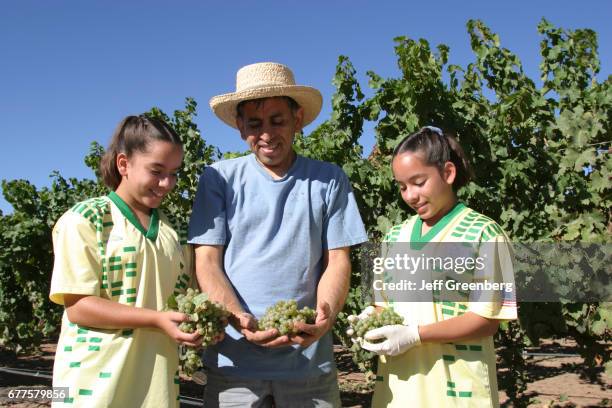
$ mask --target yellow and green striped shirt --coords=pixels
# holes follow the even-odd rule
[[[482,338],[452,343],[424,343],[396,357],[380,356],[373,403],[373,407],[499,407],[493,337]],[[421,236],[422,221],[417,215],[394,227],[385,236],[385,242],[403,242],[418,246],[430,243],[486,243],[497,254],[489,259],[483,272],[473,279],[486,279],[492,282],[514,282],[511,256],[512,250],[505,234],[493,220],[459,203],[425,234]],[[404,322],[421,325],[433,323],[459,316],[469,311],[488,318],[504,320],[516,319],[517,312],[515,299],[480,299],[476,303],[467,292],[463,301],[451,302],[434,290],[431,296],[432,302],[400,302],[393,298],[393,294],[381,292],[376,293],[377,304],[384,307],[391,306],[405,318]]]
[[[107,196],[90,199],[77,204],[59,219],[53,230],[53,242],[55,255],[50,298],[55,303],[64,304],[64,294],[93,295],[129,306],[159,310],[164,309],[168,296],[182,291],[191,284],[193,257],[186,240],[185,228],[177,231],[163,213],[153,210],[148,230],[143,228],[127,205],[114,192]],[[99,329],[79,326],[70,322],[64,311],[53,371],[53,387],[68,387],[69,396],[62,402],[56,402],[52,406],[81,407],[141,407],[178,406],[178,352],[176,343],[160,330],[152,328],[120,329]]]

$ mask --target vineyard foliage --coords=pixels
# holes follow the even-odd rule
[[[349,57],[340,56],[333,81],[336,91],[331,100],[332,115],[309,135],[298,135],[295,144],[299,154],[340,164],[351,180],[364,222],[373,241],[379,240],[388,228],[409,216],[409,209],[402,203],[390,170],[390,153],[401,138],[425,125],[434,125],[456,135],[471,160],[476,179],[460,192],[460,199],[473,208],[499,221],[513,241],[528,242],[578,241],[609,244],[612,240],[611,150],[612,77],[598,81],[599,63],[596,32],[586,29],[572,31],[555,27],[543,19],[537,28],[541,36],[541,77],[535,80],[526,76],[520,61],[482,21],[470,20],[467,24],[474,60],[465,67],[449,64],[450,48],[442,44],[434,48],[424,39],[394,38],[399,76],[385,79],[373,72],[367,72],[372,96],[366,98]],[[0,216],[0,343],[7,347],[29,347],[58,330],[60,309],[47,300],[52,262],[50,230],[60,214],[78,200],[106,192],[98,180],[66,179],[54,172],[51,187],[38,189],[25,180],[2,181],[3,194],[14,209],[14,214]],[[510,327],[499,336],[500,345],[515,345],[518,351],[524,342],[536,343],[541,336],[574,336],[590,364],[601,365],[610,359],[609,352],[600,342],[609,341],[612,331],[612,310],[609,304],[553,304],[527,303],[520,306],[520,327]],[[222,157],[219,150],[205,142],[193,120],[197,103],[187,98],[186,107],[170,117],[155,108],[148,113],[169,120],[185,142],[185,164],[175,192],[164,204],[169,214],[186,221],[199,177],[204,166]],[[362,308],[368,297],[363,288],[359,251],[354,251],[354,270],[349,298],[334,333],[345,342],[346,315]],[[361,143],[365,121],[374,123],[376,145],[372,152],[365,152]],[[85,161],[95,172],[103,149],[94,143]],[[507,361],[521,357],[514,354]]]

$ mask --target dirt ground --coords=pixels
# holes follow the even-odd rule
[[[529,385],[525,396],[532,407],[557,407],[561,408],[580,407],[612,407],[612,378],[606,376],[602,369],[589,370],[585,366],[582,358],[573,356],[546,356],[531,356],[527,360],[527,370]],[[7,397],[9,391],[19,389],[48,389],[51,383],[50,379],[42,377],[51,373],[55,348],[55,344],[44,344],[40,355],[21,356],[17,359],[13,354],[0,349],[0,367],[27,370],[32,374],[39,373],[39,377],[25,376],[0,370],[0,406],[15,408],[30,408],[49,407],[51,403],[47,400],[31,401],[11,399]],[[343,407],[366,408],[370,407],[372,392],[371,385],[366,382],[364,375],[357,370],[351,360],[350,353],[338,346],[334,349],[339,370],[339,380]],[[574,344],[565,340],[564,342],[547,342],[537,349],[531,351],[547,354],[576,354]],[[187,379],[181,379],[181,395],[190,399],[201,399],[203,387]],[[501,390],[500,399],[505,407],[510,407],[514,405]],[[498,370],[498,375],[504,375],[506,371],[503,367]],[[185,403],[181,407],[192,407],[197,405]]]

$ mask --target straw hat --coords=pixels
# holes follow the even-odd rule
[[[322,95],[317,89],[307,86],[296,85],[293,73],[287,66],[277,63],[265,62],[244,66],[237,72],[236,81],[236,92],[214,96],[209,103],[214,113],[224,122],[232,127],[237,128],[236,123],[237,105],[243,101],[269,97],[288,96],[295,100],[304,110],[303,126],[309,125],[318,115],[322,105]]]

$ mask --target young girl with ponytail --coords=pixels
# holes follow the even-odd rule
[[[164,122],[141,115],[127,117],[121,121],[101,162],[100,170],[105,183],[112,191],[106,196],[92,198],[76,204],[59,219],[52,233],[55,258],[49,299],[65,307],[53,371],[53,387],[67,387],[67,397],[53,406],[111,407],[143,407],[178,406],[178,360],[177,343],[197,347],[201,342],[200,335],[184,333],[177,326],[188,318],[179,312],[163,311],[167,298],[188,286],[192,275],[192,256],[184,238],[180,236],[162,212],[157,209],[164,197],[174,188],[183,156],[182,143],[177,134]]]
[[[373,407],[490,407],[499,406],[493,338],[501,320],[517,319],[516,301],[513,294],[494,295],[482,292],[463,293],[456,302],[440,296],[440,291],[432,290],[426,302],[403,302],[397,293],[376,292],[376,308],[371,306],[350,320],[362,319],[384,307],[393,307],[404,319],[403,325],[391,325],[371,330],[360,341],[362,348],[380,355]],[[513,283],[511,250],[507,237],[495,221],[467,207],[457,199],[457,190],[469,182],[471,170],[463,151],[455,139],[438,128],[428,126],[404,138],[393,151],[392,168],[403,201],[417,213],[390,230],[385,239],[388,244],[402,242],[411,247],[423,248],[428,245],[438,250],[452,246],[468,245],[480,252],[473,255],[483,259],[483,270],[474,275],[474,280]]]

